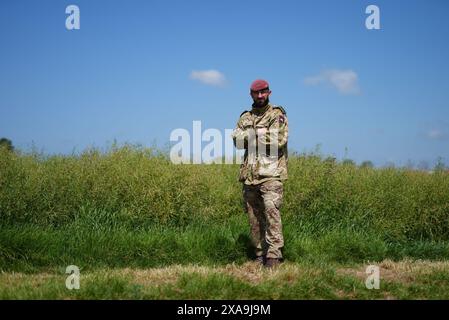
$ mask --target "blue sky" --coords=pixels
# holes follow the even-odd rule
[[[192,121],[201,119],[203,130],[210,128],[224,129],[233,128],[241,112],[250,107],[249,85],[256,78],[266,78],[271,84],[273,103],[282,105],[287,111],[290,128],[289,148],[300,152],[314,150],[319,144],[322,153],[340,158],[346,156],[358,162],[369,160],[380,166],[390,161],[402,166],[409,160],[417,164],[423,160],[433,164],[439,155],[449,164],[449,1],[359,1],[353,0],[329,1],[101,1],[23,1],[0,1],[0,137],[10,138],[16,147],[28,151],[32,145],[47,153],[64,153],[79,152],[90,146],[106,147],[113,141],[162,146],[169,141],[170,132],[178,127],[192,130]],[[81,30],[67,30],[65,8],[74,3],[80,8]],[[367,30],[365,8],[372,3],[380,8],[380,30]]]

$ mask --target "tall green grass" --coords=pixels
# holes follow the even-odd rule
[[[247,220],[243,210],[241,184],[237,181],[238,165],[173,165],[167,156],[157,150],[126,145],[121,147],[113,146],[105,151],[90,149],[78,155],[67,156],[12,152],[0,149],[0,268],[4,270],[30,270],[77,263],[92,266],[155,266],[173,263],[226,263],[232,261],[245,261],[250,253]],[[305,155],[292,155],[289,160],[289,179],[286,183],[282,214],[286,244],[284,252],[286,259],[297,261],[308,260],[346,262],[410,256],[435,259],[449,257],[449,175],[442,172],[431,174],[414,170],[362,168],[313,154]]]

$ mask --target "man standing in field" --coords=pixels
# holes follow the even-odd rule
[[[287,151],[288,129],[288,123],[285,110],[281,107],[270,104],[269,97],[271,92],[267,81],[258,79],[251,83],[250,94],[254,102],[251,110],[242,113],[232,135],[236,148],[245,150],[244,159],[241,165],[239,179],[243,184],[243,196],[245,204],[245,208],[249,218],[251,239],[255,249],[256,261],[270,268],[278,265],[282,259],[282,254],[281,250],[284,244],[280,211],[283,197],[283,183],[287,178],[287,168],[288,156]]]

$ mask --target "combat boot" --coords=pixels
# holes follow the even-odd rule
[[[266,257],[264,256],[259,256],[255,258],[254,261],[255,262],[258,264],[263,265],[265,264]]]
[[[280,265],[280,259],[276,258],[267,258],[266,260],[265,267],[268,268],[274,268]]]

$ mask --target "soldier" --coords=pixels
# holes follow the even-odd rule
[[[282,254],[281,250],[284,244],[280,211],[283,198],[283,183],[287,178],[287,168],[288,156],[287,152],[288,124],[285,110],[280,106],[276,106],[270,103],[269,98],[271,92],[267,81],[258,79],[251,83],[250,94],[254,102],[251,110],[242,113],[232,135],[236,148],[245,150],[243,162],[240,167],[239,181],[243,182],[243,196],[245,204],[245,208],[249,218],[251,238],[255,251],[256,261],[270,268],[278,265],[282,259]]]

